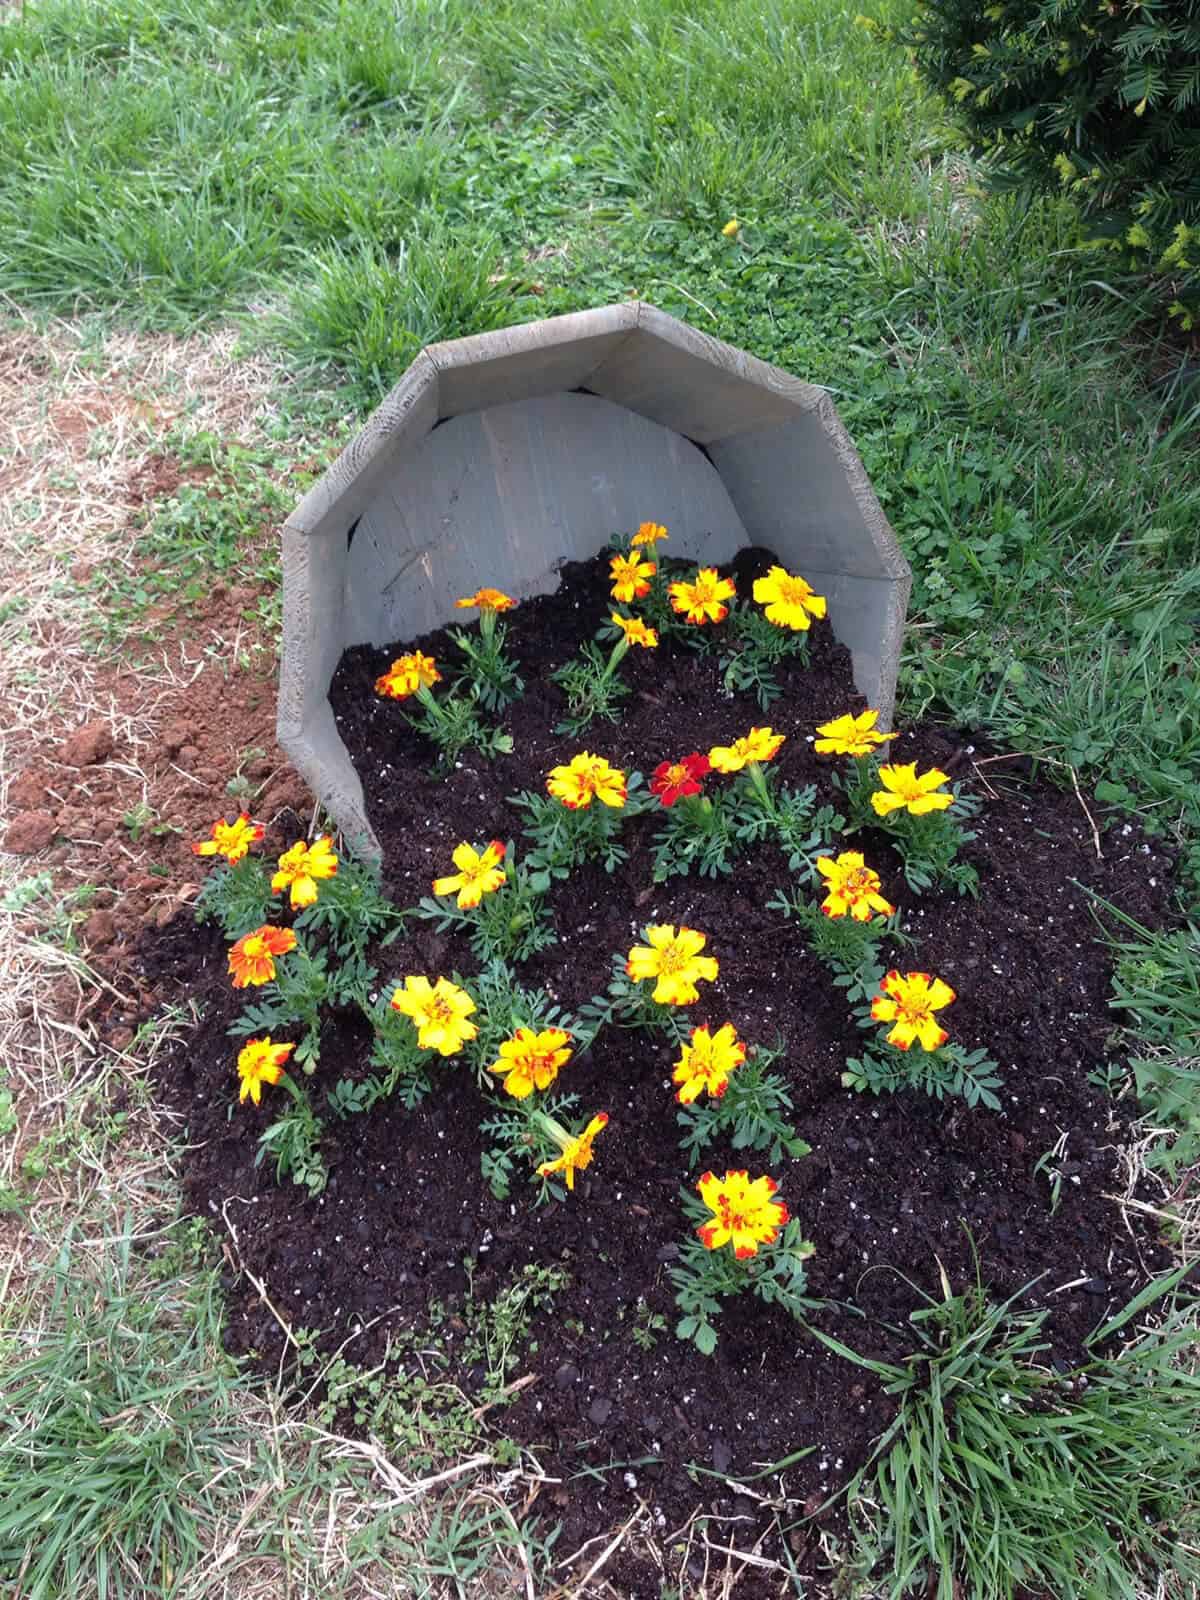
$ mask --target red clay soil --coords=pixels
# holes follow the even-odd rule
[[[711,1359],[673,1338],[674,1309],[667,1274],[682,1227],[678,1190],[695,1179],[680,1157],[668,1046],[640,1034],[607,1032],[565,1071],[563,1085],[611,1119],[572,1198],[538,1208],[520,1179],[509,1201],[496,1201],[480,1176],[480,1098],[469,1073],[446,1064],[416,1111],[392,1103],[340,1123],[323,1102],[336,1080],[364,1075],[370,1035],[356,1012],[330,1016],[311,1093],[325,1124],[329,1188],[315,1200],[254,1164],[256,1141],[276,1107],[236,1108],[230,1023],[238,1013],[219,936],[181,916],[144,939],[139,981],[144,991],[204,1002],[204,1022],[166,1065],[159,1088],[186,1122],[185,1184],[191,1208],[212,1221],[229,1205],[243,1262],[287,1320],[366,1366],[384,1358],[390,1334],[424,1326],[431,1300],[461,1305],[473,1256],[475,1296],[498,1294],[525,1262],[565,1266],[570,1281],[536,1322],[515,1403],[490,1415],[498,1432],[533,1450],[549,1480],[536,1508],[562,1527],[562,1551],[617,1525],[643,1498],[665,1540],[698,1509],[745,1520],[720,1526],[722,1540],[749,1549],[758,1525],[758,1495],[814,1510],[863,1463],[893,1410],[879,1383],[758,1302],[727,1302]],[[1154,924],[1168,905],[1169,858],[1128,832],[1106,834],[1100,860],[1078,799],[1032,777],[1018,758],[974,769],[979,752],[952,731],[906,727],[898,758],[939,765],[979,794],[984,806],[968,856],[980,871],[981,899],[909,894],[883,834],[862,839],[918,948],[892,953],[894,965],[935,971],[959,993],[946,1017],[954,1040],[992,1053],[1003,1074],[1001,1113],[904,1094],[878,1100],[844,1090],[838,1074],[863,1042],[842,998],[793,925],[763,908],[788,874],[773,846],[756,848],[729,879],[650,881],[651,815],[628,824],[629,862],[613,877],[585,868],[551,895],[559,942],[521,970],[569,1010],[604,988],[613,953],[626,951],[647,921],[684,923],[707,933],[721,967],[688,1022],[734,1022],[749,1041],[786,1040],[782,1071],[812,1155],[773,1167],[783,1197],[816,1247],[808,1275],[819,1327],[866,1354],[898,1360],[910,1346],[902,1325],[944,1271],[957,1287],[973,1281],[977,1250],[984,1282],[1000,1297],[1029,1286],[1024,1304],[1048,1308],[1048,1361],[1076,1363],[1091,1330],[1168,1262],[1158,1239],[1113,1200],[1126,1117],[1088,1077],[1108,1059],[1110,965],[1078,881]],[[632,651],[622,669],[634,690],[624,719],[573,742],[550,733],[562,703],[547,674],[589,636],[608,599],[604,564],[567,569],[561,589],[514,612],[509,635],[529,688],[508,718],[515,752],[490,763],[467,753],[449,778],[431,773],[431,750],[372,684],[400,647],[348,651],[330,695],[385,851],[385,887],[399,906],[414,904],[461,840],[519,837],[521,817],[507,802],[581,745],[641,772],[769,722],[789,737],[775,765],[782,780],[836,801],[831,762],[811,750],[814,723],[863,704],[850,685],[848,655],[818,626],[810,667],[789,669],[784,697],[765,719],[750,698],[722,696],[713,657]],[[187,773],[204,759],[203,798],[186,810],[192,837],[217,809],[231,751],[249,727],[218,693],[189,715],[191,730],[218,723],[226,757],[195,730],[173,749]],[[419,923],[377,957],[381,986],[409,973],[469,975],[478,969],[465,942]],[[280,1327],[247,1274],[228,1279],[228,1346],[273,1370],[284,1353]],[[648,1351],[630,1337],[639,1296],[668,1324]],[[650,1570],[630,1560],[605,1574],[628,1594],[657,1593]],[[196,870],[180,846],[156,891],[164,904]],[[795,1532],[791,1549],[804,1570],[818,1566],[816,1524]],[[743,1493],[735,1481],[806,1448],[809,1455]],[[1040,1159],[1065,1134],[1058,1208]],[[705,1161],[718,1172],[747,1163],[718,1144]],[[738,588],[745,593],[761,552],[738,559]],[[438,633],[418,643],[445,662],[454,648]],[[448,1375],[472,1393],[482,1374],[466,1365]]]

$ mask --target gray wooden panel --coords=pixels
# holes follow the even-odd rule
[[[835,637],[851,651],[854,681],[858,690],[881,715],[880,727],[887,726],[894,711],[896,674],[911,579],[867,578],[827,572],[814,568],[803,569],[803,575],[828,602],[828,618]]]

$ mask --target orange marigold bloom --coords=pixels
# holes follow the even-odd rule
[[[572,1054],[570,1033],[562,1029],[552,1028],[536,1032],[523,1027],[517,1029],[513,1037],[499,1045],[499,1058],[488,1070],[504,1077],[504,1090],[516,1098],[523,1099],[529,1097],[535,1089],[541,1092],[551,1086]]]
[[[725,1092],[731,1074],[746,1058],[746,1046],[738,1038],[732,1023],[726,1023],[713,1035],[707,1025],[693,1029],[690,1043],[681,1046],[681,1055],[673,1073],[673,1082],[681,1086],[677,1093],[678,1102],[686,1104],[695,1101],[705,1090],[712,1098],[720,1098]]]
[[[781,566],[772,566],[766,576],[755,580],[753,586],[753,599],[764,607],[767,620],[776,625],[798,631],[808,631],[813,617],[821,618],[826,615],[826,600],[816,594],[803,578],[790,574]]]
[[[395,989],[390,1002],[392,1008],[410,1018],[418,1031],[418,1047],[435,1051],[446,1057],[457,1054],[465,1043],[477,1035],[478,1027],[466,1019],[477,1010],[475,1002],[464,990],[440,976],[432,986],[425,976],[407,976],[403,988]]]
[[[874,1020],[895,1023],[886,1037],[887,1043],[906,1051],[916,1039],[925,1051],[934,1051],[947,1041],[948,1033],[938,1025],[933,1014],[955,1000],[956,994],[946,983],[923,972],[915,972],[904,975],[893,969],[882,979],[881,992],[872,1002],[871,1015]]]
[[[846,714],[817,726],[817,734],[824,736],[815,739],[814,748],[817,752],[859,757],[872,753],[873,749],[897,737],[895,733],[878,732],[875,728],[879,714],[878,710],[869,709],[858,715]]]
[[[611,614],[611,621],[620,628],[628,644],[641,646],[647,648],[656,648],[659,642],[657,631],[646,624],[642,618],[627,618],[615,612]]]
[[[880,895],[881,880],[875,871],[865,866],[863,854],[851,851],[840,853],[836,860],[827,856],[817,857],[816,867],[826,881],[827,897],[820,908],[828,917],[837,918],[849,914],[855,921],[868,922],[875,911],[891,916],[895,908]]]
[[[499,865],[506,853],[506,846],[500,840],[493,840],[482,852],[478,852],[467,842],[460,843],[452,853],[452,861],[459,870],[457,874],[434,879],[432,886],[434,895],[447,895],[457,892],[457,904],[460,909],[470,909],[479,905],[484,895],[494,891],[506,882],[506,874]]]
[[[474,595],[455,600],[455,607],[461,609],[476,609],[494,612],[503,612],[514,608],[517,604],[514,599],[495,588],[482,586]]]
[[[954,804],[954,794],[939,792],[941,785],[949,781],[948,775],[935,768],[918,776],[915,763],[883,765],[879,770],[879,778],[884,788],[871,794],[871,804],[880,817],[902,808],[914,815],[921,815],[948,808]]]
[[[636,552],[628,556],[617,554],[610,559],[610,573],[613,580],[612,595],[617,600],[626,603],[646,595],[650,588],[649,580],[658,569],[655,563],[643,561]]]
[[[626,973],[636,981],[656,980],[652,998],[657,1004],[684,1005],[694,1003],[699,998],[698,981],[714,981],[718,974],[718,963],[715,957],[700,955],[707,942],[707,935],[681,925],[677,931],[675,925],[651,925],[644,930],[648,945],[632,947],[627,958]]]
[[[415,694],[419,688],[431,686],[442,679],[433,658],[416,651],[393,660],[388,672],[376,680],[375,689],[380,694],[392,698],[403,699]]]
[[[627,792],[626,773],[609,765],[605,759],[584,751],[573,758],[569,764],[557,766],[550,771],[546,785],[548,792],[571,810],[588,808],[594,797],[611,808],[620,809],[625,805]]]
[[[253,823],[247,813],[241,813],[233,824],[228,824],[222,819],[213,823],[211,839],[191,844],[192,851],[199,856],[222,855],[233,865],[246,857],[250,845],[261,840],[264,834],[264,827]]]
[[[273,1044],[269,1035],[262,1038],[248,1040],[239,1053],[236,1066],[240,1081],[239,1104],[250,1098],[256,1106],[261,1104],[261,1084],[277,1084],[284,1075],[283,1064],[295,1047],[293,1043]]]
[[[538,1167],[538,1175],[545,1177],[557,1172],[563,1172],[568,1190],[573,1191],[575,1171],[584,1169],[590,1164],[593,1154],[593,1141],[609,1120],[607,1113],[599,1113],[592,1117],[582,1134],[575,1136],[565,1136],[560,1141],[561,1153],[559,1157]]]
[[[275,958],[296,949],[297,939],[293,930],[264,925],[235,941],[228,953],[228,970],[232,977],[232,985],[236,988],[261,985],[274,979],[276,974]]]
[[[279,858],[278,869],[271,879],[272,893],[278,893],[290,886],[290,903],[293,908],[302,908],[315,903],[318,897],[317,881],[336,876],[338,859],[332,848],[330,836],[320,836],[310,846],[300,840]]]
[[[693,582],[677,581],[668,585],[668,593],[673,610],[685,616],[686,621],[695,624],[724,621],[729,608],[723,602],[737,594],[733,580],[720,577],[716,568],[700,568]]]
[[[737,739],[728,747],[713,747],[708,754],[711,765],[718,772],[729,774],[740,770],[751,763],[761,763],[772,759],[786,740],[786,735],[776,733],[769,727],[752,727],[748,735]]]
[[[702,779],[708,774],[711,765],[708,757],[696,751],[676,762],[665,761],[655,768],[650,785],[651,792],[657,796],[664,807],[669,808],[679,799],[702,793]]]
[[[655,523],[647,521],[641,523],[631,542],[632,548],[647,547],[653,547],[656,543],[669,537],[666,527]]]
[[[745,1170],[727,1172],[721,1180],[710,1171],[702,1176],[697,1186],[701,1199],[713,1214],[713,1220],[699,1225],[696,1232],[707,1249],[716,1250],[731,1242],[737,1260],[757,1255],[760,1244],[774,1244],[780,1230],[790,1219],[785,1204],[772,1198],[779,1187],[771,1177],[765,1175],[750,1181]]]

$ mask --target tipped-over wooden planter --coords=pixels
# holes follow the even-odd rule
[[[593,555],[611,536],[651,519],[670,528],[670,555],[718,565],[747,543],[767,546],[827,598],[833,633],[851,650],[857,687],[889,719],[911,573],[827,393],[642,303],[628,302],[427,347],[286,523],[283,536],[283,642],[278,715],[278,740],[353,846],[375,859],[380,848],[364,812],[362,786],[335,726],[326,691],[344,648],[363,643],[380,645],[422,634],[453,619],[455,599],[490,584],[518,598],[555,589],[559,563]]]

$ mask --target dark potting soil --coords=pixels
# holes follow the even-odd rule
[[[148,974],[206,1003],[205,1020],[164,1072],[163,1088],[187,1124],[186,1189],[197,1214],[233,1223],[241,1259],[282,1316],[365,1367],[384,1358],[391,1333],[422,1326],[432,1301],[461,1304],[472,1256],[474,1297],[498,1295],[527,1262],[566,1268],[570,1280],[536,1321],[514,1378],[533,1378],[489,1417],[498,1431],[534,1452],[548,1480],[534,1508],[562,1525],[562,1554],[623,1521],[641,1498],[665,1540],[699,1510],[746,1519],[722,1526],[721,1542],[751,1548],[763,1498],[814,1511],[862,1465],[894,1411],[879,1382],[755,1300],[725,1302],[714,1357],[676,1340],[668,1270],[683,1227],[678,1190],[697,1179],[682,1161],[670,1075],[674,1051],[659,1039],[611,1030],[565,1069],[559,1085],[611,1119],[572,1198],[538,1208],[521,1178],[503,1203],[480,1177],[482,1103],[470,1073],[438,1060],[433,1091],[415,1111],[391,1103],[340,1123],[322,1104],[338,1078],[363,1076],[370,1042],[364,1020],[347,1012],[329,1018],[311,1091],[324,1122],[329,1188],[315,1200],[254,1164],[257,1138],[277,1108],[238,1106],[229,1025],[242,1003],[228,987],[221,937],[179,922],[146,944]],[[680,922],[705,932],[721,973],[689,1011],[688,1023],[732,1021],[750,1042],[787,1042],[780,1062],[811,1155],[770,1169],[816,1250],[809,1264],[810,1293],[829,1302],[813,1321],[868,1356],[898,1361],[913,1344],[902,1325],[945,1275],[959,1289],[981,1277],[993,1295],[1048,1309],[1046,1360],[1075,1364],[1088,1334],[1168,1262],[1159,1240],[1117,1202],[1126,1116],[1088,1076],[1107,1060],[1109,964],[1082,883],[1150,924],[1162,921],[1172,862],[1128,830],[1095,837],[1078,798],[1032,776],[1024,758],[986,757],[968,737],[929,725],[904,728],[891,753],[964,779],[984,804],[967,857],[980,871],[980,899],[909,892],[884,834],[860,840],[917,947],[888,954],[902,970],[932,970],[958,992],[944,1018],[954,1040],[987,1048],[1002,1068],[1002,1113],[906,1094],[876,1099],[843,1089],[839,1073],[863,1040],[842,998],[793,925],[764,908],[789,875],[773,845],[754,849],[728,878],[651,881],[652,814],[626,826],[630,860],[615,876],[584,868],[551,893],[559,943],[523,966],[521,977],[569,1010],[606,987],[613,953],[627,951],[647,922]],[[432,772],[432,750],[372,685],[402,646],[347,651],[330,691],[338,726],[363,783],[369,815],[385,849],[384,886],[399,906],[415,904],[458,842],[519,837],[521,819],[506,797],[542,787],[547,769],[584,747],[647,776],[659,762],[728,741],[765,721],[789,737],[773,766],[781,780],[837,803],[831,773],[845,762],[813,753],[814,724],[865,704],[852,685],[848,653],[817,623],[808,665],[784,670],[785,695],[764,716],[751,697],[723,695],[715,658],[669,648],[630,651],[621,670],[633,689],[620,724],[597,723],[578,741],[551,732],[564,706],[548,674],[575,653],[609,608],[607,559],[565,568],[559,590],[520,605],[507,624],[528,690],[506,717],[514,753],[487,763],[468,751],[449,776]],[[477,971],[467,943],[419,922],[376,957],[382,981]],[[228,1283],[229,1348],[275,1369],[284,1336],[247,1273]],[[648,1568],[621,1557],[604,1574],[630,1595],[659,1592]],[[746,550],[731,568],[743,594],[769,558]],[[704,1166],[766,1168],[716,1144]],[[792,1552],[803,1569],[816,1562],[816,1532],[796,1534]],[[440,632],[416,643],[447,664],[455,646]],[[631,1335],[651,1316],[664,1318],[648,1350]],[[472,1394],[482,1374],[465,1366],[447,1375]],[[766,1465],[808,1450],[783,1472],[755,1477]]]

